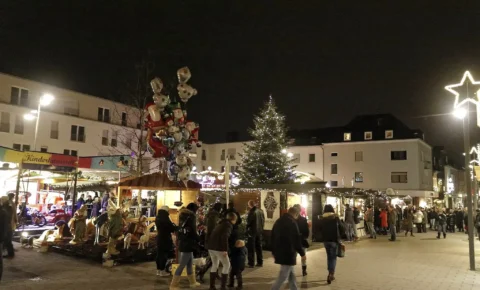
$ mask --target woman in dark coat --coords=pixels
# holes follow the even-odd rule
[[[197,232],[196,217],[196,211],[198,210],[198,206],[194,203],[189,203],[186,208],[180,210],[179,219],[178,239],[179,265],[175,272],[169,289],[178,289],[178,287],[181,275],[185,267],[187,268],[187,274],[189,281],[191,287],[197,287],[201,285],[196,282],[196,276],[193,272],[193,253],[199,242],[199,237]]]
[[[335,214],[333,206],[327,203],[324,208],[324,213],[321,218],[319,227],[323,237],[324,247],[326,251],[327,257],[327,267],[329,273],[327,277],[327,283],[330,284],[335,278],[334,274],[335,274],[337,255],[337,249],[340,245],[339,228],[339,223],[340,221],[337,215]]]
[[[166,272],[166,264],[169,258],[171,258],[172,254],[174,250],[174,246],[172,236],[176,229],[176,225],[170,220],[169,214],[169,210],[168,206],[162,206],[158,212],[155,220],[155,224],[157,229],[157,258],[156,256],[157,274],[159,276],[169,276],[169,273]]]

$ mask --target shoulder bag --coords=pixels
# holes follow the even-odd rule
[[[337,217],[336,221],[337,227],[337,257],[341,258],[345,257],[345,246],[341,241],[339,227],[339,221]]]

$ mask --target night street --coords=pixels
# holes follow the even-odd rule
[[[357,290],[430,289],[458,289],[467,290],[480,288],[480,273],[468,271],[468,244],[464,233],[449,234],[446,239],[436,240],[434,232],[405,238],[401,234],[398,242],[392,243],[383,235],[376,240],[363,240],[353,245],[347,243],[347,257],[338,261],[336,279],[329,287],[326,283],[326,259],[323,249],[313,249],[307,254],[309,274],[306,279],[300,276],[300,266],[296,269],[297,281],[302,289],[353,289]],[[15,259],[5,261],[5,271],[1,289],[28,289],[167,289],[168,279],[155,276],[155,262],[132,265],[124,265],[109,269],[85,260],[52,253],[44,255],[29,250],[19,249]],[[269,289],[277,273],[278,267],[273,264],[273,259],[268,257],[263,268],[253,270],[247,269],[244,273],[244,289]],[[183,288],[188,288],[186,278],[181,284]],[[477,253],[477,268],[479,265],[480,254]],[[205,283],[200,289],[209,288]],[[475,246],[480,247],[478,239]]]

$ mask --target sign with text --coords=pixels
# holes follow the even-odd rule
[[[280,216],[280,192],[273,190],[261,190],[261,197],[260,208],[264,211],[265,215],[265,223],[264,230],[272,230],[273,226],[275,222]]]

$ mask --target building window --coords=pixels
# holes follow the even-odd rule
[[[23,136],[24,130],[24,126],[23,117],[19,115],[16,115],[15,118],[15,122],[14,133],[17,134],[22,134]]]
[[[359,151],[355,152],[355,161],[358,162],[363,161],[363,151]]]
[[[65,149],[64,151],[64,155],[78,156],[78,152],[77,150],[73,150]]]
[[[314,154],[309,154],[309,162],[316,162],[315,159],[316,159],[316,155]]]
[[[46,146],[41,146],[40,152],[48,152],[48,147]]]
[[[235,160],[236,156],[236,149],[234,148],[229,148],[228,151],[228,156],[229,160]]]
[[[57,121],[51,121],[51,127],[50,138],[53,139],[59,139],[59,122]]]
[[[204,149],[202,149],[202,160],[205,161],[206,161],[207,157],[206,154],[206,150]]]
[[[408,172],[392,172],[391,175],[391,183],[406,183],[408,182],[407,173]]]
[[[334,152],[335,153],[331,153],[332,158],[333,157],[337,157],[338,155],[338,153]]]
[[[25,89],[21,89],[17,87],[11,87],[11,104],[23,106],[28,107],[29,104],[28,99],[29,91]]]
[[[127,126],[127,114],[126,112],[122,112],[121,119],[121,125],[123,126]]]
[[[9,133],[10,131],[10,113],[6,112],[1,112],[0,133],[1,132],[5,132]]]
[[[71,141],[85,142],[85,127],[81,126],[73,125],[71,127]]]
[[[101,121],[109,123],[110,121],[110,110],[105,108],[100,108],[99,106],[98,111],[98,121]]]
[[[351,133],[344,133],[344,141],[351,141]]]
[[[112,131],[111,146],[113,147],[117,147],[117,138],[118,132],[116,131]]]
[[[219,172],[225,172],[225,166],[221,166],[221,171]]]
[[[359,183],[363,182],[363,172],[355,172],[355,182]]]
[[[302,156],[298,153],[297,153],[293,155],[292,159],[291,159],[293,163],[300,163],[300,158]]]
[[[338,181],[330,181],[330,186],[333,187],[337,187],[338,185]]]
[[[108,146],[108,130],[103,130],[102,137],[102,145],[107,146]]]
[[[64,114],[66,115],[75,116],[79,116],[79,110],[76,108],[64,107]]]
[[[385,133],[385,139],[393,139],[393,130],[386,130]]]
[[[13,144],[13,149],[17,150],[21,150],[21,144]]]
[[[391,160],[407,160],[407,151],[391,151]]]
[[[364,139],[367,140],[372,140],[372,137],[373,135],[371,131],[366,131],[368,132],[364,132]]]
[[[30,151],[30,145],[23,144],[21,150],[24,151]]]
[[[331,164],[331,174],[338,174],[338,168],[337,164]]]
[[[221,154],[221,160],[224,161],[225,159],[225,149],[222,149]]]

